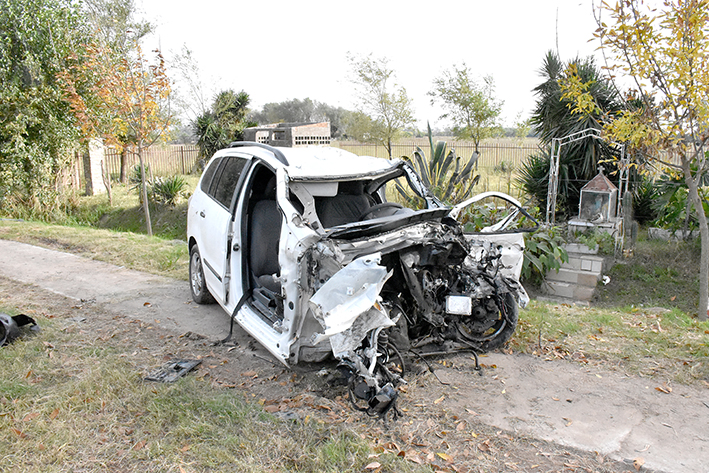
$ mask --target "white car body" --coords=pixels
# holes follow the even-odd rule
[[[518,281],[524,244],[522,234],[492,227],[493,233],[464,234],[450,218],[483,197],[499,197],[521,210],[514,198],[496,192],[478,196],[452,209],[435,200],[406,161],[357,156],[339,149],[326,147],[277,148],[251,143],[236,143],[230,148],[219,151],[210,161],[189,204],[187,233],[191,256],[190,277],[193,299],[205,303],[212,297],[244,329],[285,365],[320,360],[331,355],[347,366],[352,377],[351,389],[355,398],[364,399],[376,414],[387,413],[397,396],[391,389],[400,379],[382,367],[382,343],[391,344],[385,334],[397,329],[405,349],[420,333],[445,338],[453,325],[462,333],[452,339],[482,351],[506,342],[516,325],[516,304],[526,304],[527,296]],[[427,208],[414,211],[386,201],[385,182],[395,177],[405,180],[426,203]],[[451,283],[458,289],[444,293]]]

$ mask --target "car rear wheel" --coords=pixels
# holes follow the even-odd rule
[[[199,304],[210,304],[216,302],[207,287],[205,280],[203,266],[200,253],[197,245],[193,245],[190,250],[189,278],[192,297],[195,302]]]

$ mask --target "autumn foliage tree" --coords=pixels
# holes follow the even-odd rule
[[[131,52],[115,60],[110,50],[94,45],[87,47],[86,55],[62,76],[65,86],[65,94],[85,137],[101,137],[109,143],[119,146],[123,145],[122,137],[130,134],[134,140],[141,171],[141,192],[148,236],[153,234],[149,210],[143,152],[160,138],[170,124],[171,116],[169,100],[171,84],[166,72],[165,62],[160,52],[156,49],[152,61],[145,56],[136,41]]]
[[[596,35],[601,44],[601,49],[608,61],[608,69],[615,82],[631,83],[625,110],[603,120],[603,131],[614,140],[627,143],[631,149],[641,150],[651,161],[679,171],[688,190],[700,231],[701,247],[698,315],[700,320],[706,320],[709,298],[709,229],[703,203],[699,191],[708,169],[707,150],[709,143],[709,15],[709,0],[687,0],[665,1],[659,9],[652,8],[639,0],[620,0],[612,4],[602,3]],[[569,71],[564,85],[566,97],[573,98],[578,116],[596,112],[598,106],[588,94],[588,87],[574,71]],[[610,21],[600,21],[603,14],[610,15]]]

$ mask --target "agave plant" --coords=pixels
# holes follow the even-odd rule
[[[467,162],[462,162],[461,158],[457,156],[454,149],[448,150],[446,141],[436,141],[434,146],[430,125],[428,125],[428,136],[430,148],[429,158],[420,147],[416,147],[412,158],[404,156],[402,158],[410,162],[421,178],[424,183],[438,199],[447,204],[453,205],[462,201],[469,197],[473,188],[481,176],[473,174],[473,168],[478,158],[478,153],[474,153]],[[401,186],[397,183],[396,188],[405,200],[418,207],[422,207],[422,200],[410,194]]]
[[[152,184],[152,191],[153,197],[156,202],[164,204],[171,207],[175,205],[178,197],[183,195],[184,191],[187,186],[185,179],[180,176],[174,176],[165,178],[155,177]]]

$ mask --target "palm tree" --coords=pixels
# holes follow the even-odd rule
[[[618,94],[602,76],[591,57],[582,60],[577,58],[565,64],[551,51],[546,55],[540,74],[545,81],[534,89],[538,100],[530,121],[533,128],[542,141],[542,150],[522,165],[519,183],[529,195],[534,196],[542,208],[546,203],[550,155],[549,148],[554,138],[562,138],[574,133],[588,129],[601,129],[601,119],[604,114],[614,114],[620,111],[622,106]],[[567,216],[577,214],[581,187],[597,173],[599,161],[611,161],[616,151],[604,141],[590,137],[565,146],[561,149],[559,177],[559,211]],[[562,98],[561,80],[570,66],[574,66],[583,83],[589,84],[589,90],[600,110],[587,115],[572,114],[573,103],[569,100]],[[613,164],[609,163],[605,169],[614,170]]]
[[[250,99],[248,94],[243,91],[237,93],[232,90],[226,90],[217,94],[210,110],[206,111],[193,122],[193,126],[198,139],[197,143],[202,157],[208,159],[218,150],[226,147],[233,141],[242,140],[244,128],[256,124],[247,121],[248,106]]]

